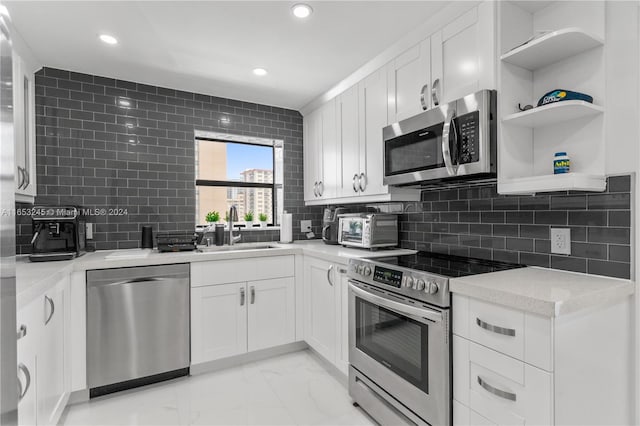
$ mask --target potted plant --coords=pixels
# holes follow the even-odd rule
[[[261,228],[265,228],[267,227],[267,223],[268,217],[266,214],[262,213],[260,213],[259,216],[260,226]]]
[[[251,227],[253,223],[254,215],[252,211],[248,211],[244,216],[244,219],[247,227]]]
[[[211,211],[206,214],[205,220],[210,226],[213,224],[217,223],[220,219],[220,213],[216,211]]]

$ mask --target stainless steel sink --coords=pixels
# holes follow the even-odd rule
[[[236,244],[232,246],[228,245],[220,246],[198,246],[197,251],[202,253],[223,252],[237,251],[256,250],[276,249],[278,248],[271,245],[263,243],[246,243],[242,244]]]

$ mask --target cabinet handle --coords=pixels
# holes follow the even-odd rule
[[[353,182],[352,184],[354,192],[358,193],[358,187],[356,185],[356,179],[358,178],[358,174],[356,172],[353,177]]]
[[[436,79],[435,79],[432,85],[431,95],[432,97],[433,105],[434,107],[439,105],[440,101],[439,102],[439,97],[440,79],[438,78]]]
[[[361,173],[359,179],[359,187],[361,192],[364,192],[367,186],[368,182],[365,173]],[[364,179],[364,187],[362,183]]]
[[[324,191],[324,185],[322,181],[319,181],[318,183],[319,187],[318,194],[319,192],[319,196],[322,196]]]
[[[331,280],[331,274],[333,269],[333,265],[330,265],[327,272],[327,279],[330,285],[333,286],[334,284]]]
[[[53,316],[55,311],[55,307],[54,303],[52,299],[45,295],[45,302],[49,302],[48,303],[50,307],[51,311],[44,323],[46,325],[49,323]],[[45,306],[45,313],[46,311],[46,304]]]
[[[244,306],[245,302],[245,290],[243,286],[241,289],[240,287],[240,306]]]
[[[26,178],[24,173],[24,169],[22,167],[18,166],[18,170],[19,174],[20,182],[18,186],[18,189],[22,189],[23,186]]]
[[[250,288],[250,303],[253,304],[255,303],[255,288],[256,287],[252,286]]]
[[[499,334],[508,336],[512,336],[512,337],[516,335],[516,330],[514,329],[501,327],[487,323],[476,317],[476,324],[480,327],[486,330]]]
[[[24,174],[25,172],[26,180],[23,190],[24,189],[26,189],[30,184],[30,175],[29,171],[25,168],[23,168]]]
[[[21,401],[24,397],[29,389],[31,382],[31,378],[30,373],[28,369],[23,363],[19,363],[18,368],[24,375],[26,380],[26,385],[23,390],[22,385],[22,384],[19,378],[18,379],[18,400]]]
[[[420,100],[423,110],[427,110],[428,108],[427,100],[426,95],[425,95],[428,90],[428,83],[422,87],[420,94]]]
[[[516,402],[517,396],[515,393],[508,392],[494,387],[485,382],[480,376],[477,376],[477,381],[480,386],[488,392],[501,398]]]
[[[314,196],[316,197],[318,196],[317,189],[317,187],[318,183],[316,182],[314,182],[314,190],[313,188]]]
[[[27,335],[27,327],[25,324],[21,324],[17,332],[17,340],[19,340]]]

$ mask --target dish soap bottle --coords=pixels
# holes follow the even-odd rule
[[[562,174],[570,172],[570,159],[566,152],[556,152],[554,158],[554,174]]]

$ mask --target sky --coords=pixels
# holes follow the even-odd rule
[[[273,170],[273,148],[271,147],[231,143],[227,143],[227,173],[228,179],[241,179],[240,173],[247,169],[264,169]]]

